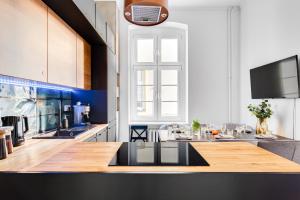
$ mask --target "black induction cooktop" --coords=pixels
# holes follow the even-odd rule
[[[194,148],[190,143],[186,142],[164,142],[160,143],[140,142],[136,142],[132,143],[123,143],[110,163],[109,166],[210,166],[207,162]]]

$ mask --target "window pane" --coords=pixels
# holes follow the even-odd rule
[[[141,71],[137,71],[137,85],[153,85],[154,83],[154,77],[153,70],[139,70]]]
[[[164,101],[177,101],[178,99],[178,87],[176,86],[162,86],[161,89],[161,100]]]
[[[164,85],[177,85],[178,83],[178,71],[176,70],[162,70],[161,73],[161,84]]]
[[[153,86],[137,86],[137,101],[153,101],[154,91],[153,92],[154,88]]]
[[[137,56],[137,62],[154,62],[154,54],[153,56],[154,48],[154,39],[138,39],[137,42],[137,50],[136,48]]]
[[[137,115],[140,116],[153,116],[153,102],[137,102]]]
[[[178,105],[177,107],[178,103],[176,102],[162,102],[161,105],[161,115],[165,117],[166,116],[172,117],[173,116],[177,116],[178,114]]]
[[[161,42],[161,62],[178,62],[178,39],[162,39]]]

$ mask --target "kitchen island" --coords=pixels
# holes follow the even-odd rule
[[[24,168],[18,167],[5,170],[1,167],[0,181],[1,188],[10,193],[10,199],[20,199],[25,197],[32,200],[39,199],[45,200],[50,199],[86,199],[90,200],[97,199],[124,199],[163,200],[170,199],[175,200],[204,199],[241,200],[254,199],[275,200],[279,199],[292,200],[300,199],[300,165],[246,142],[230,142],[220,143],[208,142],[190,143],[203,157],[209,164],[209,166],[108,166],[122,143],[89,143],[78,141],[72,141],[58,147],[53,154],[44,159],[42,155],[37,156],[34,162],[27,162],[31,165]],[[12,189],[21,187],[17,193]],[[23,148],[24,154],[19,157],[28,155]]]
[[[98,131],[106,127],[106,125],[99,125],[97,128],[82,135],[78,138],[74,140],[66,139],[41,139],[31,140],[24,146],[20,147],[5,160],[0,160],[0,171],[5,172],[97,172],[264,172],[287,173],[300,172],[300,165],[249,143],[245,142],[194,142],[190,143],[209,164],[209,166],[117,166],[107,166],[113,158],[122,143],[120,142],[83,142],[83,140],[91,136],[96,131]]]
[[[50,158],[33,167],[26,170],[28,172],[276,172],[280,173],[287,172],[300,172],[300,165],[246,142],[236,142],[214,143],[208,142],[190,143],[204,158],[209,164],[209,166],[108,166],[121,144],[122,143],[86,143],[80,142],[67,147]]]

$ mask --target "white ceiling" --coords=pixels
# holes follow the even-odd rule
[[[240,4],[240,0],[169,0],[169,7],[210,7],[217,6],[215,7],[224,6],[231,6],[238,5]]]

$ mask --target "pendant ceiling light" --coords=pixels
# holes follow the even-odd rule
[[[167,7],[168,7],[168,0],[125,0],[124,15],[127,20],[131,23],[138,25],[145,26],[153,26],[159,24],[163,22],[168,18],[169,14]]]

